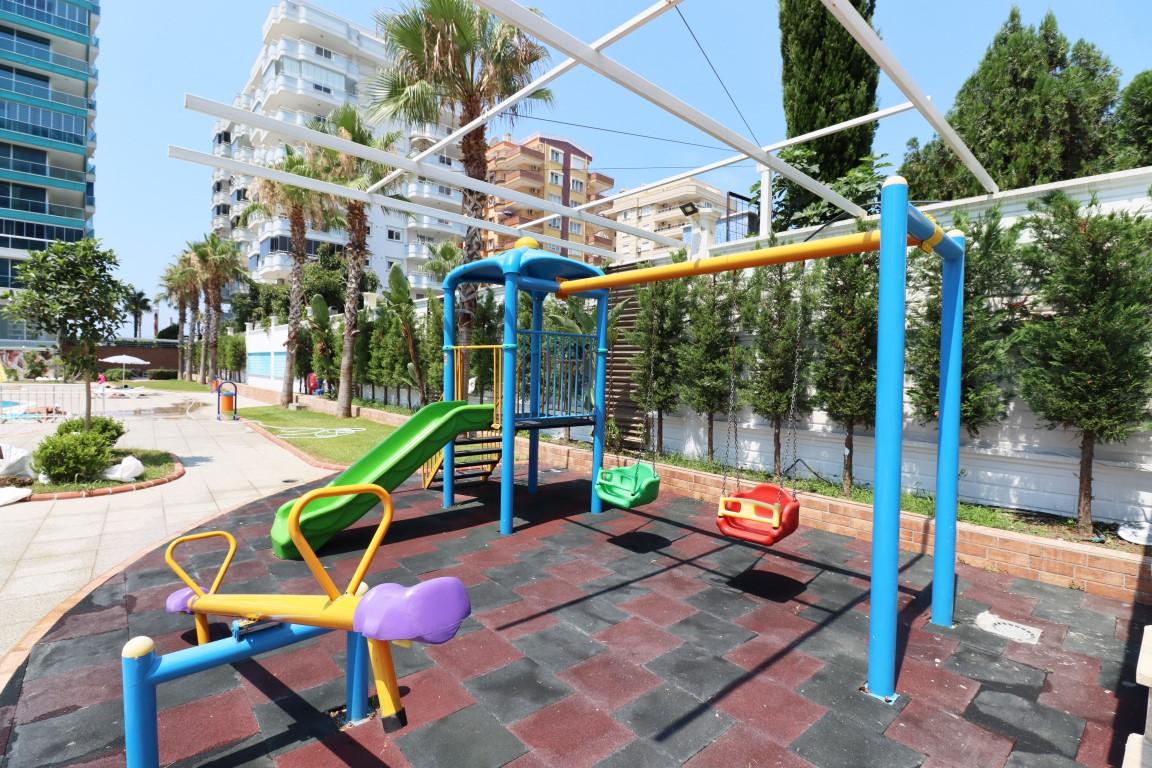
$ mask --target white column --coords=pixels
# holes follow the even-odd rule
[[[762,239],[766,240],[772,236],[772,170],[764,166],[759,166],[760,176],[760,198],[759,229],[758,236]]]

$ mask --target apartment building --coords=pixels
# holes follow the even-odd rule
[[[97,82],[98,41],[94,34],[101,13],[98,4],[84,0],[3,0],[0,4],[0,294],[20,286],[16,268],[29,251],[45,249],[52,241],[77,241],[92,235],[94,168],[92,157],[96,147],[94,93]],[[6,366],[20,367],[21,350],[48,347],[56,338],[8,317],[0,311],[0,354]]]
[[[573,143],[561,138],[535,134],[520,142],[513,141],[507,133],[501,140],[490,145],[487,155],[490,182],[553,202],[575,207],[603,196],[615,183],[611,177],[591,170],[592,155]],[[566,217],[555,216],[526,230],[580,243],[611,249],[613,241],[612,233]],[[497,198],[490,198],[486,210],[487,220],[518,228],[548,214],[541,209]],[[493,254],[511,248],[516,238],[488,231],[485,235],[486,253]],[[563,255],[583,258],[583,254],[577,251],[545,245]]]
[[[234,99],[234,105],[305,127],[325,118],[333,109],[350,102],[367,109],[366,84],[387,60],[385,44],[376,32],[300,0],[283,0],[271,8],[262,28],[263,44],[241,93]],[[240,227],[241,214],[249,204],[254,178],[216,169],[212,175],[211,218],[213,232],[235,239],[247,259],[250,274],[256,282],[273,284],[287,282],[291,270],[289,224],[286,218],[254,216],[246,227]],[[413,217],[372,206],[369,217],[369,267],[383,279],[392,265],[399,264],[410,280],[414,297],[422,298],[439,292],[439,284],[426,268],[430,244],[463,240],[463,227],[433,215]],[[224,120],[214,126],[213,153],[246,162],[273,165],[284,156],[282,138]],[[448,211],[460,211],[462,199],[459,189],[420,178],[410,178],[395,190],[411,201]],[[376,126],[378,133],[401,130],[401,139],[395,150],[402,154],[414,154],[450,133],[448,119],[445,124],[402,126],[384,122]],[[308,255],[326,247],[341,252],[348,239],[341,229],[308,229]],[[427,161],[462,172],[458,145],[453,145]]]
[[[695,178],[691,177],[633,195],[626,195],[613,200],[611,208],[601,213],[606,217],[670,237],[683,240],[686,231],[698,226],[711,232],[724,212],[726,196],[722,191]],[[630,263],[658,258],[667,254],[671,248],[623,233],[615,233],[615,249],[618,255],[618,263]],[[693,204],[699,212],[696,216],[698,225],[682,211],[681,205]]]

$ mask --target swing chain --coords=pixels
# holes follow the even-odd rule
[[[787,473],[789,469],[793,469],[798,461],[798,437],[796,425],[797,402],[800,383],[800,372],[802,360],[804,316],[804,305],[803,307],[807,263],[802,261],[800,267],[799,295],[797,306],[796,334],[794,341],[794,360],[788,416],[788,431],[789,457],[793,464],[786,468],[782,460],[781,465],[781,473]],[[796,488],[796,474],[793,470],[791,477],[791,489],[795,494]],[[783,478],[777,477],[777,485],[782,484]]]

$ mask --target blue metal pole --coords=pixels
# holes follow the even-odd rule
[[[607,333],[608,327],[608,299],[606,294],[597,297],[597,341],[595,383],[592,479],[594,486],[602,467],[605,441],[606,403],[606,370],[608,350]],[[603,512],[603,502],[593,490],[591,501],[591,512],[597,514]]]
[[[519,274],[512,272],[505,275],[503,361],[502,382],[503,386],[502,419],[501,508],[500,517],[500,531],[502,535],[510,535],[513,531],[514,474],[515,466],[515,420],[517,385],[517,314],[518,310]]]
[[[150,638],[141,636],[128,641],[122,651],[122,679],[126,762],[127,768],[156,768],[159,763],[156,682],[152,680],[151,673],[157,662],[153,642]]]
[[[875,437],[874,509],[870,611],[870,633],[867,688],[873,696],[889,699],[895,694],[895,661],[897,621],[898,565],[902,445],[905,318],[905,281],[908,223],[908,185],[902,177],[892,176],[885,181],[881,197],[879,269],[879,289]]]
[[[455,380],[455,355],[454,351],[455,341],[455,284],[444,284],[443,340],[444,360],[443,372],[444,371],[443,389],[445,401],[453,401],[457,395],[454,388]],[[447,443],[444,448],[442,467],[442,505],[445,509],[454,505],[454,451],[455,443],[453,439]]]
[[[363,635],[355,632],[346,632],[346,696],[347,718],[349,723],[358,722],[368,717],[368,695],[369,661],[367,643]]]
[[[942,261],[941,316],[937,476],[934,529],[934,573],[932,595],[932,623],[942,626],[953,625],[955,581],[956,529],[958,498],[960,424],[964,301],[965,241],[963,235],[949,233],[949,237],[958,247],[958,255],[945,255]]]
[[[529,364],[530,376],[530,418],[539,418],[541,380],[541,333],[543,329],[543,309],[545,294],[533,293],[530,356]],[[528,493],[533,494],[537,493],[538,479],[539,430],[534,429],[529,432],[529,458]]]

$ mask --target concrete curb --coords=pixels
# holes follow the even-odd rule
[[[347,469],[350,465],[326,462],[316,459],[287,441],[271,433],[259,425],[242,417],[240,421],[255,432],[288,451],[304,462],[314,467],[327,470],[340,471]]]
[[[164,477],[138,483],[134,483],[77,491],[72,491],[53,493],[33,493],[23,501],[27,502],[64,500],[113,495],[151,488],[169,483],[183,477],[185,473],[185,468],[180,458],[175,454],[168,452],[174,463],[174,470]]]

